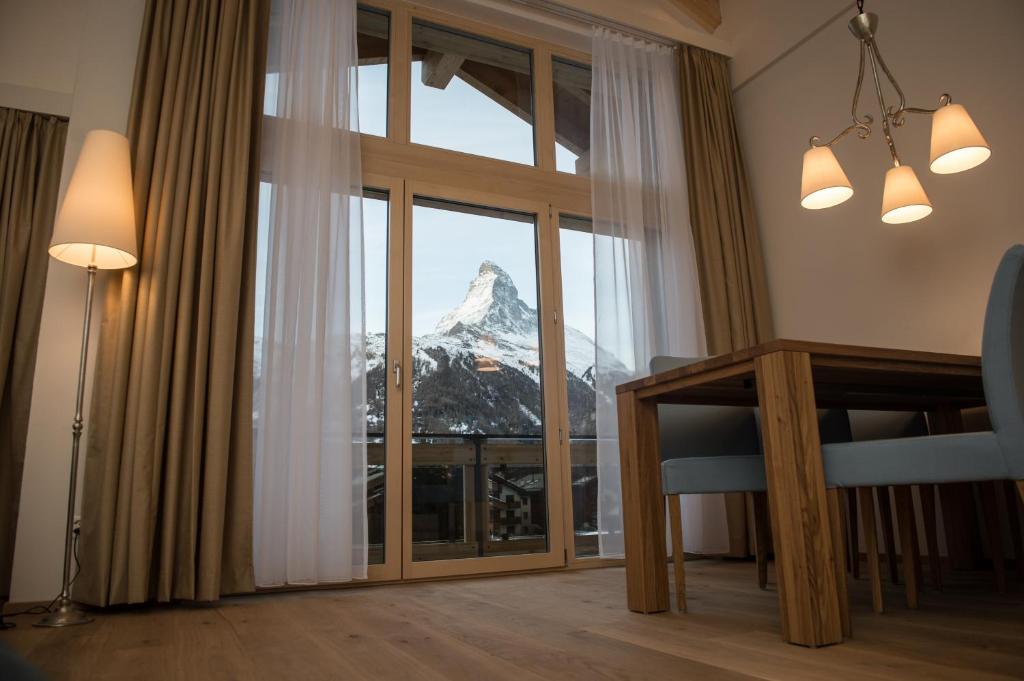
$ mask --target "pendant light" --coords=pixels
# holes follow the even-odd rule
[[[922,219],[932,212],[932,206],[913,168],[902,163],[893,138],[893,130],[904,125],[907,114],[932,115],[930,159],[929,169],[938,175],[965,171],[983,163],[992,154],[989,145],[963,106],[952,102],[949,94],[943,94],[936,109],[907,107],[904,93],[882,58],[875,37],[878,24],[878,16],[863,11],[863,0],[857,0],[858,13],[847,25],[860,44],[860,66],[851,109],[853,123],[827,142],[816,136],[810,138],[810,148],[804,154],[801,187],[801,206],[810,209],[820,209],[837,205],[853,196],[853,188],[832,150],[832,146],[852,132],[862,139],[867,139],[872,133],[873,116],[857,113],[867,63],[870,67],[871,74],[881,113],[881,126],[892,160],[892,167],[886,172],[881,213],[882,221],[891,224],[902,224]],[[898,105],[887,105],[882,85],[882,75],[889,82],[898,99]]]

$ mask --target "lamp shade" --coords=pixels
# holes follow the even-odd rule
[[[937,174],[950,174],[964,171],[979,165],[990,157],[991,151],[986,141],[964,107],[958,104],[950,104],[939,108],[933,115],[930,154],[930,169]]]
[[[835,206],[849,199],[853,194],[852,185],[829,146],[819,146],[808,149],[804,154],[803,161],[801,196],[801,206],[810,209],[821,209]]]
[[[932,207],[928,198],[915,173],[911,167],[903,165],[889,169],[886,174],[883,195],[881,220],[886,223],[893,224],[900,224],[912,222],[924,218],[932,212]]]
[[[100,269],[117,269],[131,267],[137,262],[137,242],[130,160],[128,139],[122,135],[108,130],[93,130],[87,134],[56,220],[49,252],[52,257],[71,264],[84,267],[92,265]]]

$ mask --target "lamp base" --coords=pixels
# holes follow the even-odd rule
[[[92,622],[92,618],[87,616],[84,612],[76,607],[70,599],[63,598],[59,602],[57,608],[40,619],[33,625],[39,627],[64,627],[82,624],[86,624]]]

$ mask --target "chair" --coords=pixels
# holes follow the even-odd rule
[[[917,605],[915,566],[913,558],[913,508],[909,485],[1013,479],[1024,500],[1024,244],[1009,248],[1000,263],[993,281],[985,317],[982,347],[982,373],[986,400],[993,427],[993,431],[856,442],[823,444],[822,453],[827,487],[860,488],[896,485],[897,516],[901,531],[908,604],[911,609]]]
[[[763,589],[767,584],[767,565],[771,544],[764,464],[757,410],[749,407],[689,405],[658,405],[662,464],[663,494],[667,497],[678,609],[686,611],[682,522],[679,495],[748,492],[753,493],[755,546],[759,585]],[[820,428],[823,440],[838,441],[850,438],[850,426],[845,410],[832,410],[820,412]],[[657,373],[696,362],[704,359],[657,356],[650,361],[651,373]]]

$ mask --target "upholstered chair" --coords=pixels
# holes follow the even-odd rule
[[[909,485],[1010,479],[1015,481],[1020,495],[1024,500],[1024,245],[1015,245],[1008,250],[998,266],[991,289],[985,317],[982,345],[982,369],[985,397],[993,427],[991,431],[855,442],[823,444],[822,448],[826,485],[830,487],[859,488],[897,485],[897,515],[903,518],[900,525],[912,526],[912,506]],[[913,532],[906,532],[901,539],[904,549],[904,577],[910,583],[916,568],[913,559]],[[911,594],[908,584],[908,605],[916,608],[916,593]]]
[[[771,539],[763,456],[757,410],[750,407],[687,405],[658,405],[662,466],[662,487],[668,503],[677,604],[681,612],[686,609],[683,561],[683,536],[679,495],[752,492],[756,558],[759,586],[763,589],[767,584],[767,570]],[[819,412],[819,427],[823,442],[850,440],[849,420],[844,409]],[[650,360],[651,373],[658,373],[705,359],[659,356]]]

